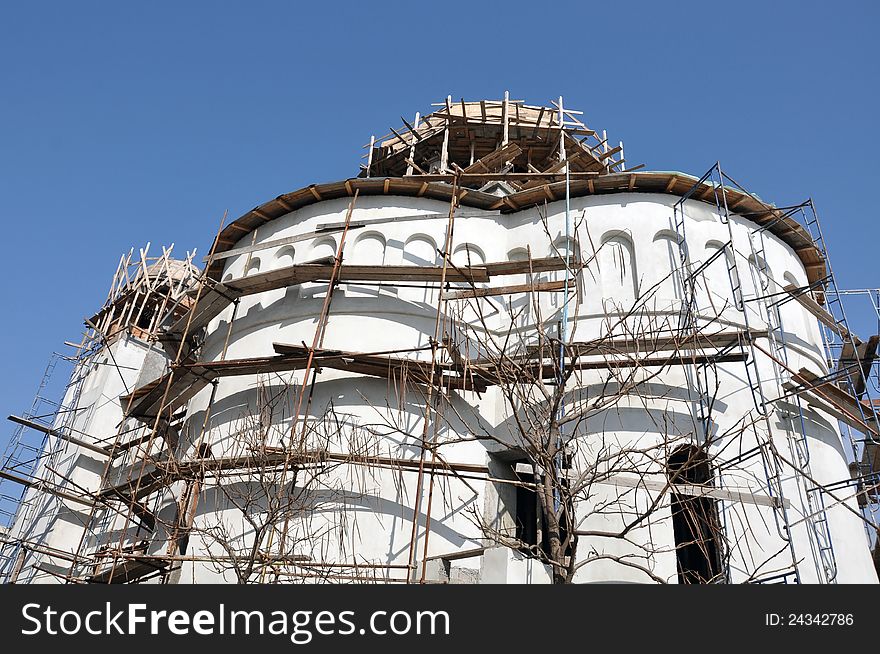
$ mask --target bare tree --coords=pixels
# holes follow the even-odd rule
[[[290,389],[286,387],[270,395],[266,387],[257,388],[258,406],[238,421],[234,432],[212,448],[222,450],[222,455],[215,456],[205,447],[203,471],[214,477],[210,489],[215,499],[213,508],[216,518],[190,529],[202,538],[213,566],[219,572],[232,572],[239,583],[261,583],[278,580],[290,567],[307,566],[313,557],[313,549],[336,532],[338,524],[315,519],[324,508],[334,506],[341,497],[341,484],[332,473],[345,462],[328,458],[328,451],[344,437],[350,444],[354,441],[332,406],[327,407],[320,419],[305,425],[303,438],[290,438],[290,426],[278,416]]]
[[[715,362],[696,345],[702,333],[681,334],[669,318],[648,308],[662,282],[643,290],[629,306],[604,303],[602,324],[588,341],[577,341],[581,289],[565,292],[565,299],[549,310],[538,292],[527,293],[527,301],[510,299],[505,304],[507,329],[492,329],[487,318],[487,300],[475,298],[446,311],[453,315],[443,342],[451,359],[470,380],[497,387],[509,418],[500,429],[456,412],[451,390],[443,397],[460,424],[468,425],[472,437],[492,444],[531,472],[526,481],[521,474],[513,483],[534,491],[537,504],[537,534],[528,530],[529,542],[493,525],[475,510],[470,513],[489,541],[524,551],[549,565],[554,583],[570,583],[579,569],[596,561],[612,559],[619,564],[638,569],[656,582],[668,582],[652,571],[651,558],[676,546],[658,546],[632,535],[676,501],[672,483],[683,482],[681,470],[669,472],[667,464],[673,450],[694,443],[682,470],[694,465],[692,457],[707,450],[709,442],[702,439],[697,418],[682,426],[669,411],[656,411],[656,401],[665,399],[651,390],[651,381],[660,381],[673,370],[714,367]],[[676,507],[686,514],[694,538],[677,543],[677,548],[696,547],[707,557],[725,557],[719,522],[703,504],[683,498]],[[624,440],[603,429],[588,428],[588,422],[597,424],[623,406],[639,406],[654,421],[652,438]],[[612,555],[594,548],[578,553],[581,537],[617,539],[628,542],[631,554]],[[574,282],[595,268],[599,245],[587,261],[570,260],[566,278]],[[597,530],[582,527],[592,516],[612,516],[618,528]],[[719,388],[716,374],[714,387],[705,389],[704,403],[707,424],[712,422],[712,411]],[[664,486],[640,498],[638,491],[646,479],[662,477]],[[704,582],[718,581],[720,562]],[[541,280],[531,273],[527,281],[536,288]],[[628,477],[629,486],[617,486],[620,476]],[[700,329],[714,331],[711,320]],[[614,487],[617,492],[600,492],[602,487]],[[494,301],[490,309],[497,312],[500,302]]]

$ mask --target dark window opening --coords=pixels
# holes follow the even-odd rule
[[[141,313],[137,321],[136,326],[141,329],[145,331],[149,329],[153,318],[153,312],[145,308]]]
[[[720,523],[716,500],[705,496],[697,497],[685,493],[673,492],[671,496],[671,507],[677,558],[678,579],[681,584],[697,584],[716,583],[724,579],[720,544]],[[682,446],[671,454],[667,463],[667,473],[672,484],[713,485],[711,468],[705,451],[694,446]]]
[[[523,545],[520,551],[533,556],[540,555],[549,556],[550,550],[546,517],[543,512],[537,490],[534,486],[525,487],[516,486],[515,536]],[[560,541],[564,544],[568,540],[569,528],[573,513],[569,504],[569,510],[562,512],[560,528]],[[541,477],[529,472],[522,472],[517,470],[515,474],[519,481],[528,484],[535,484],[541,482]],[[566,556],[570,555],[571,544],[567,543]],[[528,466],[520,462],[520,469]],[[566,499],[563,490],[561,501]]]
[[[539,509],[538,505],[539,499],[534,489],[517,486],[516,491],[516,507],[515,520],[516,528],[515,537],[532,551],[537,547],[539,534]],[[532,483],[534,479],[534,475],[518,474],[520,481]]]

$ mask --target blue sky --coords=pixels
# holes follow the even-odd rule
[[[225,209],[233,218],[273,196],[313,183],[355,175],[363,143],[449,94],[456,98],[500,97],[507,88],[513,97],[538,104],[563,94],[567,106],[583,110],[586,123],[625,141],[628,162],[701,174],[717,159],[733,177],[764,198],[783,206],[813,196],[821,212],[827,242],[841,287],[879,286],[873,193],[876,184],[878,69],[875,33],[880,11],[872,2],[498,3],[258,2],[49,3],[36,1],[5,4],[0,26],[0,217],[5,234],[3,249],[0,400],[2,416],[28,408],[47,359],[66,340],[78,340],[82,319],[103,301],[120,253],[149,242],[207,251]],[[863,333],[876,328],[863,311],[857,325]],[[0,424],[0,444],[13,429]]]

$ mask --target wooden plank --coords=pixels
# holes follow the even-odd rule
[[[12,415],[10,415],[6,418],[11,421],[24,426],[71,443],[75,445],[103,456],[109,456],[109,452],[106,448],[89,443],[27,419]]]
[[[304,263],[252,275],[216,285],[204,292],[197,306],[189,328],[191,334],[205,326],[236,298],[309,282],[329,281],[334,266],[329,263]],[[443,278],[443,266],[372,266],[343,264],[338,271],[339,283],[354,282],[418,281],[439,283]],[[488,282],[491,276],[537,272],[544,272],[565,269],[565,260],[559,257],[550,257],[526,261],[492,263],[482,266],[449,268],[446,273],[446,282]],[[166,335],[172,336],[182,334],[187,324],[187,313],[166,330]]]
[[[234,300],[247,295],[265,292],[303,283],[329,281],[333,271],[332,263],[304,263],[252,275],[224,283],[219,283],[203,292],[190,320],[189,311],[164,331],[164,337],[168,339],[179,338],[189,324],[189,333],[194,333],[204,327]],[[349,282],[416,281],[440,283],[444,269],[440,266],[380,266],[342,265],[339,269],[337,278],[340,283]],[[486,267],[477,266],[447,270],[446,280],[450,282],[489,282],[489,274]]]
[[[280,466],[286,466],[290,468],[301,468],[306,466],[319,465],[327,461],[326,451],[318,451],[303,453],[288,452],[280,448],[252,455],[200,458],[191,459],[178,462],[172,464],[160,463],[158,468],[166,479],[174,480],[228,471],[261,468],[276,468]]]
[[[679,365],[696,365],[741,362],[749,356],[743,352],[726,354],[707,354],[685,355],[677,354],[666,356],[636,358],[632,357],[626,358],[607,358],[595,361],[576,361],[570,366],[577,370],[608,369],[639,367],[665,367]],[[556,370],[551,365],[550,370]]]
[[[427,384],[432,381],[431,362],[388,356],[363,353],[326,350],[317,350],[314,357],[315,365],[320,368],[330,368],[338,370],[400,381],[405,378],[411,382],[419,384]],[[438,363],[434,365],[433,382],[438,386],[460,390],[473,390],[479,392],[486,390],[485,380],[469,376],[463,377],[458,375],[452,366]],[[307,357],[309,349],[303,346],[274,343],[273,347],[278,354],[299,357]]]
[[[174,369],[174,375],[166,397],[166,390],[171,372],[166,373],[158,379],[136,390],[130,395],[120,397],[123,409],[129,407],[128,416],[142,420],[150,420],[156,417],[161,408],[166,416],[170,416],[213,379],[209,374],[197,374],[183,365]],[[165,404],[161,405],[164,396]]]
[[[389,457],[366,455],[355,455],[347,453],[335,453],[325,452],[324,456],[328,460],[357,465],[377,465],[389,467],[399,467],[405,469],[418,469],[420,465],[419,459],[405,459],[397,457]],[[480,464],[450,462],[439,460],[433,462],[426,460],[420,463],[422,467],[426,469],[447,470],[478,474],[489,474],[488,466]]]
[[[565,281],[554,281],[534,284],[527,284],[471,289],[441,293],[441,299],[446,300],[454,300],[485,297],[520,293],[561,291],[565,289],[566,285]],[[568,285],[569,289],[576,287],[576,280],[569,280]]]
[[[573,267],[578,265],[574,257],[569,257],[568,262],[562,257],[546,257],[520,261],[510,261],[494,263],[489,263],[484,265],[490,277],[508,275],[556,271],[565,270],[567,265]]]
[[[601,161],[610,157],[622,150],[622,146],[617,146],[613,148],[603,152],[597,158]],[[619,161],[614,163],[620,163]]]
[[[274,290],[302,283],[329,281],[333,272],[333,265],[311,264],[298,264],[291,266],[269,271],[230,281],[226,285],[243,296]],[[440,282],[443,277],[443,266],[426,266],[404,265],[387,266],[379,265],[349,265],[343,264],[339,268],[336,278],[340,283],[357,282],[421,281],[430,282]],[[489,282],[489,274],[485,266],[475,266],[447,270],[446,281],[453,282]]]
[[[115,501],[127,504],[136,504],[140,500],[163,488],[170,483],[171,479],[167,478],[165,471],[154,468],[146,472],[114,486],[103,488],[98,494],[99,499],[106,501]]]
[[[304,241],[337,231],[340,231],[345,227],[341,224],[335,224],[319,225],[315,231],[303,234],[281,238],[238,248],[232,249],[214,254],[212,260],[217,261],[240,255]],[[366,223],[362,222],[353,222],[348,229],[359,229],[365,227]],[[204,260],[208,259],[207,255]]]
[[[81,504],[87,506],[93,506],[94,502],[66,492],[53,484],[42,480],[32,480],[0,469],[0,479],[5,479],[24,486],[30,488],[49,493],[65,500]]]
[[[168,567],[168,563],[154,559],[128,559],[121,563],[115,563],[85,580],[89,583],[98,584],[106,584],[111,583],[115,584],[130,583],[138,580],[151,573],[163,570]]]
[[[514,142],[502,146],[490,153],[482,157],[470,165],[463,169],[462,174],[475,173],[482,171],[490,174],[498,165],[510,160],[514,159],[522,153],[520,146]]]
[[[710,486],[691,484],[668,484],[667,482],[623,475],[614,475],[608,478],[597,480],[599,484],[638,489],[642,488],[658,492],[666,492],[696,497],[709,497],[725,501],[732,501],[760,506],[777,507],[783,506],[783,502],[777,497],[754,493],[750,488],[719,488]],[[790,501],[785,498],[784,503],[785,508],[790,507]]]
[[[666,356],[648,357],[622,357],[606,356],[601,359],[587,361],[575,360],[566,365],[567,370],[606,370],[641,367],[656,367],[665,368],[670,366],[730,363],[740,363],[748,357],[745,351],[727,354],[694,354],[688,355],[674,354]],[[515,364],[510,360],[500,368],[493,367],[484,360],[474,363],[474,376],[478,376],[480,380],[490,385],[502,383],[525,383],[538,378],[546,380],[555,379],[559,372],[556,364],[552,363],[520,361]]]
[[[782,288],[787,292],[810,313],[825,325],[837,333],[843,338],[847,340],[851,337],[858,346],[862,341],[855,334],[851,334],[846,328],[838,323],[831,314],[820,305],[807,293],[801,293],[796,285],[788,284]]]
[[[471,549],[435,555],[426,557],[426,561],[434,560],[453,561],[483,556],[488,547],[480,547]]]
[[[130,449],[142,443],[149,441],[153,434],[152,429],[146,429],[143,433],[128,441],[118,444],[116,448],[113,451],[114,458],[120,456]],[[162,433],[158,431],[157,436],[159,437],[163,437]]]
[[[799,393],[807,393],[816,397],[829,408],[819,407],[850,426],[861,432],[880,439],[880,434],[873,409],[842,390],[831,381],[824,381],[809,370],[802,368],[796,373],[792,373],[793,388],[784,383],[784,388]],[[863,422],[862,417],[863,413],[869,422]]]
[[[690,351],[710,349],[723,349],[736,344],[745,337],[745,332],[733,331],[701,334],[687,338],[672,334],[660,334],[638,338],[626,337],[608,337],[582,342],[573,342],[567,345],[568,356],[597,356],[627,354],[650,353],[671,350],[678,350]],[[752,338],[766,337],[767,332],[753,330],[751,334]]]
[[[164,338],[180,338],[189,324],[189,333],[193,334],[205,326],[235,300],[241,296],[240,292],[221,283],[204,289],[196,306],[192,308],[171,325],[163,329]]]

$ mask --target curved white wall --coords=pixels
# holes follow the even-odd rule
[[[681,305],[678,247],[670,195],[622,194],[571,199],[571,215],[583,260],[590,261],[579,282],[577,309],[571,315],[581,342],[598,336],[608,320],[625,315],[636,298],[643,298],[647,319],[673,328]],[[343,465],[330,473],[326,494],[307,527],[325,534],[314,542],[300,541],[301,552],[316,560],[406,564],[409,550],[415,474]],[[410,286],[342,284],[334,295],[324,348],[368,352],[425,346],[434,333],[437,290]],[[352,219],[368,225],[348,232],[345,263],[434,265],[446,236],[448,204],[432,200],[388,196],[359,198]],[[361,446],[383,456],[417,458],[419,450],[404,433],[422,435],[423,401],[414,390],[399,396],[387,381],[325,369],[319,377],[309,416],[316,417],[330,404],[358,425],[396,424],[400,431],[374,429]],[[452,262],[458,265],[552,256],[566,250],[564,202],[510,214],[460,208],[455,224]],[[273,355],[273,343],[310,344],[328,285],[312,283],[242,299],[229,340],[227,359]],[[695,431],[686,394],[675,391],[687,387],[686,370],[677,368],[654,380],[639,395],[624,398],[614,412],[584,425],[585,457],[599,434],[624,446],[659,441],[658,416],[666,429],[686,438]],[[504,522],[497,516],[508,489],[479,479],[436,478],[428,555],[471,549],[485,543],[473,516]],[[756,566],[783,568],[792,560],[777,526],[778,511],[749,504],[731,504],[723,514],[730,531],[751,534],[752,543],[731,554],[732,581],[744,581]],[[749,267],[751,222],[733,217],[734,255],[745,299],[778,291],[788,282],[805,283],[804,269],[790,246],[765,233],[766,260],[772,279],[767,290]],[[221,378],[214,399],[207,439],[221,449],[225,436],[255,406],[257,382],[274,388],[301,380],[301,373]],[[859,509],[853,501],[827,511],[840,582],[876,580],[859,518],[846,508]],[[657,575],[675,582],[676,572],[671,526],[661,515],[633,533],[633,544],[615,539],[583,539],[579,550],[619,556],[637,552],[639,543],[651,543],[657,551],[643,563]],[[224,280],[334,255],[339,232],[228,259]],[[819,482],[842,480],[849,475],[836,421],[805,406],[812,473]],[[717,321],[715,331],[743,328],[723,254],[707,268],[697,288],[698,314]],[[781,310],[789,367],[825,372],[818,324],[792,301]],[[333,199],[306,207],[258,228],[256,244],[314,232],[320,225],[343,221],[349,201]],[[755,407],[743,364],[720,364],[715,428],[720,434],[732,429]],[[818,560],[799,482],[787,468],[783,487],[802,580],[817,581]],[[688,250],[695,269],[729,239],[729,230],[707,204],[688,201],[686,226]],[[493,389],[481,396],[463,392],[458,412],[462,419],[502,431],[509,416]],[[578,507],[583,529],[611,529],[621,518],[591,510],[605,497],[640,507],[651,494],[642,490],[622,500],[619,487],[598,486],[591,506]],[[580,570],[577,581],[649,581],[643,572],[603,559]],[[723,482],[767,496],[763,464],[759,457],[748,460]],[[442,448],[447,461],[485,464],[489,458],[484,444],[467,439]],[[216,359],[224,348],[232,306],[210,324],[201,358]],[[505,298],[479,300],[489,329],[501,332],[510,326]],[[518,556],[508,555],[504,564],[508,581],[547,578],[543,570]],[[781,455],[791,459],[791,421],[779,410],[770,416],[774,442]],[[187,440],[197,440],[211,391],[208,387],[189,402]],[[755,436],[748,430],[713,447],[721,460],[755,447]],[[758,363],[767,398],[782,395],[777,369],[763,356]],[[541,294],[541,314],[551,325],[562,310],[561,293]],[[746,302],[751,329],[767,329],[761,302]],[[456,561],[456,566],[482,571],[484,580],[492,577],[484,558]],[[467,436],[469,430],[447,414],[447,435]],[[195,520],[208,525],[219,516],[207,502]],[[182,579],[210,577],[205,565],[186,569]],[[461,305],[461,316],[480,332],[474,308]],[[516,326],[525,329],[534,318],[533,307],[525,306]],[[598,373],[584,376],[583,387],[603,381]],[[562,279],[563,273],[545,273],[542,279]],[[512,276],[503,283],[522,283],[524,276]],[[423,538],[419,537],[417,559],[422,559]],[[288,417],[276,418],[282,433]],[[249,234],[237,246],[252,245]]]

